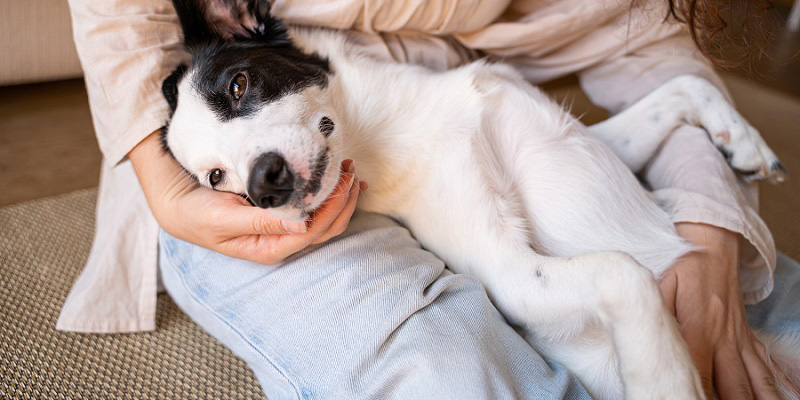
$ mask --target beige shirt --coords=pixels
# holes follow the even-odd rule
[[[515,65],[535,84],[576,72],[590,100],[614,113],[623,109],[673,76],[690,73],[705,77],[722,88],[722,83],[696,49],[680,26],[664,22],[666,1],[654,0],[629,12],[629,0],[274,0],[272,13],[289,23],[346,29],[376,57],[446,69],[483,55]],[[169,110],[160,90],[161,81],[180,63],[190,60],[181,47],[180,29],[170,0],[70,0],[75,38],[86,80],[98,142],[105,157],[98,200],[96,236],[88,261],[66,301],[56,327],[60,330],[88,332],[125,332],[154,330],[157,282],[158,229],[126,154],[141,140],[164,124]],[[645,174],[657,198],[676,221],[703,222],[741,233],[746,240],[742,258],[742,285],[747,303],[760,301],[771,291],[776,253],[771,235],[755,210],[753,188],[747,188],[749,202],[733,174],[719,157],[702,157],[716,151],[696,128],[685,127],[667,143]]]

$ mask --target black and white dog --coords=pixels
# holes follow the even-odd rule
[[[605,398],[683,399],[704,397],[700,381],[673,317],[665,308],[655,279],[690,249],[676,233],[667,214],[654,203],[632,173],[643,167],[670,131],[687,122],[702,125],[738,171],[748,171],[751,179],[781,180],[783,168],[761,138],[710,83],[692,76],[677,77],[609,121],[586,128],[508,66],[480,61],[446,72],[376,61],[358,50],[345,33],[321,29],[287,28],[270,17],[266,0],[174,0],[193,62],[190,68],[181,68],[165,81],[164,91],[174,111],[163,141],[177,160],[206,187],[248,196],[252,202],[287,220],[302,221],[328,197],[340,178],[340,163],[347,158],[355,160],[361,178],[371,185],[358,207],[392,216],[409,228],[424,247],[441,257],[453,271],[475,275],[485,286],[493,302],[539,351],[571,369],[594,396]]]

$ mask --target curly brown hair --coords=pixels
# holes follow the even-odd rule
[[[669,7],[669,13],[666,18],[672,18],[686,25],[693,39],[702,53],[708,57],[716,66],[729,67],[745,63],[752,63],[763,55],[771,37],[770,31],[764,27],[766,12],[773,7],[770,0],[667,0]]]

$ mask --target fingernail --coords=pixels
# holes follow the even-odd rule
[[[344,172],[348,172],[351,164],[353,160],[347,159],[343,161],[341,165],[342,169]]]
[[[353,173],[355,172],[355,164],[354,160],[349,160],[351,161],[348,167],[348,172],[352,174]]]
[[[281,221],[281,225],[283,229],[290,233],[295,234],[301,234],[307,232],[307,228],[305,222],[295,223],[289,223],[285,221]]]

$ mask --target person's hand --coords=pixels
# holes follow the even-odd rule
[[[162,151],[157,131],[146,138],[128,154],[133,164],[151,210],[162,229],[175,237],[226,255],[267,265],[272,265],[311,245],[322,243],[344,232],[354,212],[359,193],[366,189],[366,183],[358,181],[352,161],[343,162],[343,174],[335,190],[307,223],[288,224],[274,217],[270,211],[251,206],[246,200],[235,194],[215,191],[204,187],[193,181],[173,158]]]
[[[714,388],[721,399],[780,399],[776,385],[776,379],[789,382],[777,366],[770,359],[763,344],[756,339],[747,322],[738,274],[738,236],[733,232],[706,224],[680,223],[675,226],[679,234],[688,242],[703,249],[684,256],[661,279],[660,286],[667,305],[676,317],[695,364],[699,371],[707,398],[712,399]]]

